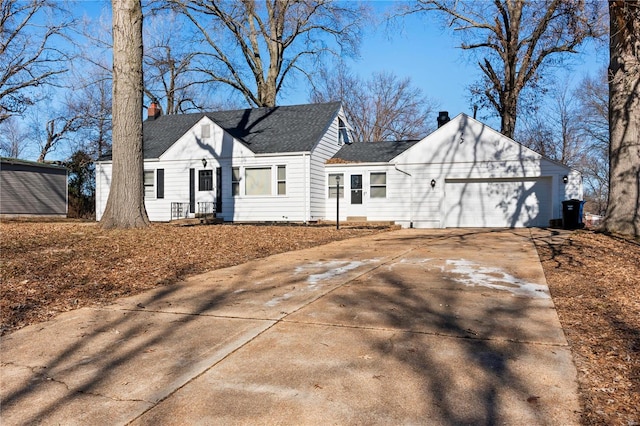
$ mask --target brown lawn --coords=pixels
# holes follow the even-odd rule
[[[59,313],[85,306],[102,304],[158,286],[175,282],[187,276],[241,263],[255,258],[377,232],[373,229],[336,229],[332,227],[274,226],[237,226],[179,227],[163,224],[144,230],[125,230],[103,231],[95,223],[63,222],[50,223],[5,221],[0,223],[1,281],[0,296],[1,334],[10,333],[27,325],[47,320]],[[640,425],[640,244],[587,231],[576,231],[561,245],[539,244],[538,250],[550,289],[577,366],[580,395],[583,408],[582,424]]]

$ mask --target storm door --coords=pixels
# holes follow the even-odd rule
[[[351,178],[351,186],[350,184],[351,192],[351,205],[358,205],[362,204],[363,198],[363,190],[362,175],[358,174],[359,175],[351,175],[350,180]]]

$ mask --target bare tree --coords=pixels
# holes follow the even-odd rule
[[[356,51],[362,21],[367,14],[365,8],[354,3],[325,0],[264,0],[259,2],[255,0],[243,0],[228,2],[212,0],[168,0],[173,7],[189,19],[201,34],[207,49],[200,58],[197,69],[214,82],[223,83],[241,94],[249,105],[261,107],[271,107],[276,105],[278,93],[282,90],[288,78],[298,71],[306,75],[304,60],[317,60],[326,53],[349,54]],[[340,51],[331,48],[329,37],[333,39]]]
[[[601,35],[601,24],[598,0],[543,0],[537,1],[519,0],[466,1],[452,0],[418,0],[408,12],[436,11],[445,17],[449,25],[464,36],[461,48],[476,51],[479,57],[478,65],[483,74],[483,81],[474,87],[475,93],[501,117],[501,133],[513,138],[522,92],[528,88],[533,89],[532,94],[541,87],[544,68],[562,59],[562,54],[573,53],[588,38]]]
[[[640,2],[636,0],[613,0],[609,2],[610,26],[609,102],[610,144],[609,156],[610,160],[610,181],[608,205],[603,227],[606,231],[640,237],[640,77]]]
[[[582,150],[582,159],[578,167],[582,171],[584,179],[586,207],[596,214],[605,215],[608,197],[609,179],[609,95],[606,68],[596,77],[588,76],[579,83],[575,91],[578,102],[579,116],[579,134],[583,141]]]
[[[374,73],[369,80],[364,81],[352,74],[343,64],[332,71],[322,71],[310,96],[313,102],[321,102],[338,101],[342,103],[351,126],[354,139],[367,142],[374,141],[413,139],[421,138],[433,130],[435,103],[422,94],[421,90],[411,84],[410,78],[401,79],[391,72]]]
[[[82,119],[83,117],[75,115],[70,116],[66,114],[47,121],[45,128],[46,136],[45,140],[41,147],[39,156],[37,160],[39,162],[44,162],[46,155],[52,151],[59,143],[68,138],[70,134],[76,132],[81,126]]]
[[[112,177],[109,195],[101,223],[102,228],[139,228],[148,226],[149,222],[144,203],[142,111],[143,83],[142,63],[143,59],[143,39],[142,34],[143,16],[140,0],[112,0],[113,18],[113,115]]]
[[[580,111],[578,105],[578,100],[571,91],[568,80],[561,80],[550,86],[549,102],[537,109],[533,113],[524,115],[522,121],[524,125],[523,130],[516,132],[516,138],[526,146],[553,160],[569,166],[574,167],[580,163],[583,155],[583,139],[580,134]]]
[[[145,95],[152,100],[164,100],[163,113],[168,114],[182,113],[192,110],[204,110],[208,104],[202,92],[209,92],[211,84],[206,85],[207,80],[194,69],[195,58],[199,55],[198,50],[193,48],[195,41],[186,29],[176,13],[169,11],[155,17],[145,32],[145,55],[144,60],[145,74]]]
[[[34,88],[53,83],[55,78],[66,71],[65,60],[68,56],[56,47],[56,43],[63,35],[64,30],[70,26],[73,21],[65,19],[59,6],[54,0],[1,0],[0,7],[0,123],[13,115],[22,114],[28,106],[33,105],[37,100]],[[55,13],[57,24],[47,23],[46,16],[48,12]]]
[[[0,152],[4,155],[11,158],[20,158],[26,147],[28,138],[26,133],[18,121],[13,116],[0,123]]]

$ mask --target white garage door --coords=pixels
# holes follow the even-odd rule
[[[551,218],[551,178],[531,178],[529,179],[490,179],[484,180],[476,179],[446,180],[445,185],[445,227],[513,227],[548,226]]]

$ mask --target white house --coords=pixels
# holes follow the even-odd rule
[[[326,217],[336,219],[336,176],[346,186],[340,191],[339,212],[341,221],[353,216],[369,220],[393,221],[405,227],[435,228],[456,227],[513,227],[548,226],[551,219],[562,217],[562,201],[571,198],[582,199],[582,180],[579,172],[548,159],[466,115],[461,114],[449,121],[447,116],[442,126],[420,141],[363,143],[346,144],[326,165],[328,193]]]
[[[216,211],[216,217],[235,222],[314,222],[320,220],[335,220],[338,209],[340,220],[353,219],[374,221],[393,221],[405,227],[509,227],[548,226],[551,219],[562,218],[562,200],[582,197],[582,183],[580,173],[546,158],[462,113],[449,122],[448,115],[439,117],[439,129],[419,141],[352,143],[340,103],[328,103],[193,114],[160,116],[151,105],[150,116],[144,123],[145,203],[151,221],[164,221]],[[96,163],[96,214],[98,221],[104,212],[111,179],[111,157],[106,155]]]
[[[324,163],[337,152],[347,135],[344,115],[340,103],[317,104],[178,115],[160,115],[154,104],[150,107],[149,118],[143,124],[144,142],[145,205],[150,221],[165,221],[213,211],[225,221],[276,221],[309,222],[324,218],[326,201]],[[100,220],[105,208],[110,186],[112,164],[110,154],[96,162],[96,218]]]

